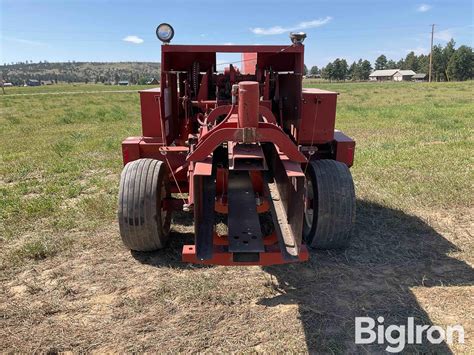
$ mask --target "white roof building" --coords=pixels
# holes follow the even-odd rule
[[[383,70],[376,70],[369,75],[369,80],[374,81],[391,81],[389,80],[398,81],[410,80],[416,73],[411,70],[389,69]]]
[[[376,76],[374,77],[381,76],[392,76],[399,71],[401,70],[399,69],[385,69],[383,70],[376,70],[369,75],[372,76]]]
[[[405,80],[409,81],[416,74],[414,71],[410,70],[400,70],[393,76],[393,80],[398,81],[405,81]]]
[[[376,81],[393,80],[393,76],[400,70],[398,69],[387,69],[383,70],[376,70],[372,73],[369,76],[369,80]]]

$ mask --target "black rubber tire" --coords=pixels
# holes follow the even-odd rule
[[[171,211],[164,211],[161,206],[162,199],[170,196],[167,169],[163,162],[152,159],[141,159],[127,163],[123,170],[121,176],[119,192],[118,217],[121,237],[124,244],[127,248],[137,251],[151,251],[163,248],[166,243],[168,238],[171,220]]]
[[[310,162],[307,168],[306,178],[312,185],[313,195],[310,204],[313,210],[312,219],[312,224],[306,217],[306,208],[303,223],[303,231],[304,239],[309,246],[316,249],[342,249],[348,246],[354,228],[355,216],[355,206],[356,202],[354,186],[352,177],[348,167],[343,163],[333,160],[316,160]]]

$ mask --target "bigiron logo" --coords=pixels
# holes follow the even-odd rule
[[[385,351],[394,353],[403,351],[407,344],[422,344],[426,342],[433,344],[439,344],[444,341],[448,344],[452,344],[454,339],[458,342],[464,344],[464,328],[460,325],[447,326],[445,329],[440,326],[432,325],[415,325],[414,318],[410,316],[407,320],[407,325],[384,325],[384,317],[377,317],[378,325],[372,317],[355,317],[355,344],[388,344]]]

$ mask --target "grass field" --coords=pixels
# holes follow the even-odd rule
[[[47,92],[93,91],[137,88],[88,85],[15,88],[0,98],[0,280],[0,350],[13,352],[82,351],[304,351],[328,353],[359,352],[380,352],[386,345],[357,347],[354,343],[354,316],[383,316],[386,324],[406,324],[406,317],[414,316],[416,324],[463,325],[466,332],[466,344],[406,345],[410,352],[470,352],[473,348],[474,315],[473,168],[474,82],[452,83],[317,84],[321,88],[340,92],[337,115],[337,127],[357,140],[355,165],[352,169],[357,195],[357,232],[349,249],[344,252],[312,252],[310,263],[278,267],[198,267],[179,263],[181,244],[193,238],[191,220],[184,214],[175,215],[171,247],[158,253],[130,253],[121,246],[115,214],[121,159],[120,142],[125,137],[140,134],[140,111],[138,94],[133,92],[100,92],[63,95],[12,95]]]

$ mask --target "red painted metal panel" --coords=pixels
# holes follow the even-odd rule
[[[242,74],[250,74],[254,75],[256,70],[257,60],[257,53],[242,53],[242,71],[241,69]]]
[[[194,175],[205,176],[211,176],[212,174],[212,160],[209,158],[204,161],[195,163],[194,170]]]
[[[259,83],[255,81],[244,81],[239,83],[239,94],[238,117],[239,127],[242,128],[250,127],[255,128],[258,126],[259,112]]]
[[[221,144],[228,141],[242,142],[243,133],[244,129],[240,129],[235,127],[236,128],[216,128],[212,130],[203,138],[193,152],[187,157],[187,161],[201,161],[207,157]],[[274,125],[269,123],[259,123],[259,128],[256,129],[256,141],[261,142],[269,142],[273,143],[292,160],[296,162],[304,163],[307,161],[303,154],[299,151],[295,145],[291,140],[281,129]]]
[[[334,132],[336,112],[337,93],[315,89],[303,89],[302,94],[303,98],[301,114],[301,119],[297,128],[297,140],[299,144],[307,145],[325,143],[332,141],[334,137]]]
[[[296,46],[291,44],[287,46],[278,46],[270,45],[266,46],[256,45],[166,45],[162,46],[162,72],[173,71],[188,70],[194,62],[199,62],[201,71],[207,71],[216,66],[216,53],[257,53],[257,63],[260,68],[272,66],[273,70],[284,70],[289,71],[293,70],[297,73],[302,74],[303,66],[302,61],[304,50],[304,46]]]
[[[139,144],[141,141],[142,137],[128,137],[122,142],[122,146],[123,164],[125,165],[129,162],[136,160],[140,158]]]
[[[214,265],[240,266],[260,265],[265,266],[307,261],[309,258],[309,254],[305,245],[301,245],[300,251],[297,259],[288,259],[284,258],[281,252],[276,235],[274,234],[264,237],[263,241],[265,246],[265,252],[259,253],[259,260],[254,262],[237,262],[233,260],[233,254],[228,251],[228,244],[229,244],[227,236],[219,236],[214,233],[213,240],[213,255],[211,259],[201,260],[196,256],[196,249],[195,245],[184,245],[182,252],[182,261],[192,263]]]
[[[274,71],[293,71],[298,74],[302,75],[301,59],[303,55],[289,50],[285,50],[278,52],[273,53],[271,52],[263,52],[259,51],[257,59],[257,66],[260,68],[267,68],[271,67]]]
[[[202,52],[200,53],[209,52],[234,53],[278,53],[282,52],[289,53],[304,53],[304,46],[300,45],[290,45],[286,46],[278,45],[162,45],[162,53],[176,52],[191,53]]]
[[[185,262],[199,264],[234,266],[246,266],[257,265],[266,266],[307,261],[309,258],[309,254],[305,245],[302,245],[297,259],[293,260],[284,259],[278,246],[271,246],[265,247],[266,251],[262,253],[259,253],[259,260],[255,262],[237,262],[233,261],[233,254],[226,251],[223,247],[215,246],[213,252],[213,256],[211,259],[203,260],[199,260],[196,256],[195,245],[184,245],[182,252],[182,261]]]
[[[159,87],[154,89],[140,91],[141,112],[142,124],[142,131],[144,136],[153,137],[161,137],[161,125],[160,121],[161,117],[159,99],[161,94]]]
[[[273,113],[270,108],[266,106],[260,105],[259,108],[259,114],[263,116],[266,120],[266,122],[271,123],[276,125],[277,123],[276,119]],[[268,105],[271,106],[271,103]]]
[[[167,143],[170,144],[174,141],[174,139],[178,137],[180,129],[178,125],[178,109],[179,111],[178,103],[178,95],[177,74],[168,74],[168,85],[170,93],[169,98],[170,102],[169,105],[171,110],[170,115],[166,117],[166,122],[165,127],[168,126],[167,139]],[[164,99],[167,100],[169,99],[165,96]],[[165,109],[167,104],[166,100],[165,102]]]
[[[170,149],[166,149],[159,138],[157,139],[145,137],[139,143],[140,154],[140,158],[149,158],[158,160],[163,161],[170,165],[170,168],[174,171],[186,163],[187,150],[173,149],[179,147],[169,147]],[[176,175],[176,179],[179,181],[187,181],[187,168],[179,171]],[[166,152],[160,150],[165,149]]]
[[[182,52],[176,51],[175,52],[171,51],[172,52],[162,52],[162,72],[173,71],[181,71],[179,70],[188,71],[194,62],[199,62],[200,70],[205,71],[212,69],[216,62],[216,52],[200,52],[186,51]]]
[[[354,161],[355,147],[355,141],[350,138],[340,131],[335,130],[334,134],[334,138],[336,149],[336,160],[345,163],[348,167],[352,166]]]

